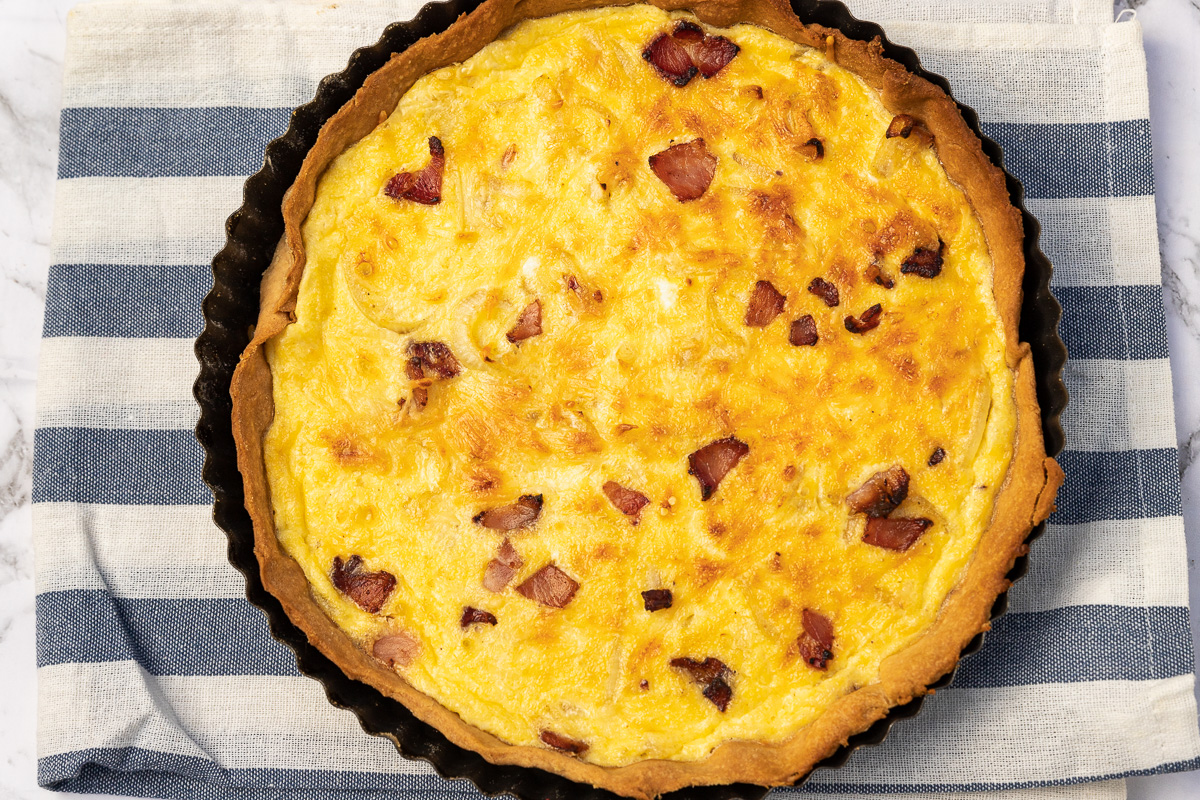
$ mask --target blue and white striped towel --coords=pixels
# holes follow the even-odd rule
[[[194,426],[192,341],[201,329],[200,301],[210,286],[209,261],[223,243],[223,219],[240,204],[242,179],[259,168],[265,143],[286,129],[290,108],[310,98],[320,77],[340,69],[354,48],[373,42],[387,22],[415,11],[415,2],[272,3],[126,2],[84,4],[70,19],[54,229],[39,383],[33,493],[37,567],[40,783],[51,788],[177,798],[283,799],[478,796],[468,784],[446,782],[359,729],[352,714],[330,707],[318,683],[298,675],[292,654],[270,637],[262,614],[245,600],[243,580],[226,562],[224,535],[212,524]],[[803,793],[856,796],[901,793],[946,798],[984,791],[1007,798],[1119,798],[1125,793],[1120,780],[1078,788],[1086,780],[1200,767],[1178,472],[1156,235],[1145,69],[1137,23],[1111,24],[1109,0],[998,0],[925,4],[864,0],[850,3],[862,17],[886,20],[894,40],[917,48],[929,68],[950,78],[959,98],[979,110],[986,132],[1001,142],[1045,230],[1043,246],[1055,264],[1054,289],[1066,310],[1061,332],[1069,347],[1066,475],[1059,508],[982,652],[963,661],[954,686],[930,698],[918,719],[898,724],[883,747],[858,752],[843,771],[817,773]]]

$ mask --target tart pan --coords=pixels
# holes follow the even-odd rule
[[[273,636],[296,652],[298,671],[321,682],[332,705],[353,711],[366,732],[391,739],[406,758],[424,760],[447,779],[468,779],[486,794],[508,793],[524,800],[618,800],[616,795],[535,768],[493,765],[476,753],[451,744],[439,731],[415,718],[402,704],[347,676],[315,648],[285,614],[278,601],[264,589],[254,551],[254,533],[244,500],[231,425],[230,381],[259,314],[259,284],[283,232],[282,201],[323,124],[355,95],[367,76],[422,37],[446,30],[460,15],[473,11],[483,0],[450,0],[426,5],[411,21],[390,24],[376,44],[354,51],[345,70],[321,80],[313,100],[293,111],[287,131],[266,147],[263,167],[245,182],[242,206],[226,220],[226,244],[212,261],[213,287],[203,302],[205,326],[194,347],[201,369],[193,391],[202,411],[195,432],[206,456],[201,476],[214,495],[214,521],[229,536],[228,559],[246,578],[248,599],[266,614]],[[1023,216],[1025,269],[1019,338],[1031,346],[1047,456],[1061,453],[1065,439],[1059,420],[1068,398],[1061,374],[1068,354],[1057,332],[1062,309],[1049,291],[1052,266],[1037,245],[1041,226],[1024,206],[1022,184],[1005,170],[1010,199]],[[851,39],[881,39],[884,55],[951,94],[947,80],[921,68],[916,52],[889,42],[880,26],[854,18],[843,4],[834,0],[790,0],[799,20],[838,29]],[[923,697],[897,707],[813,769],[839,769],[857,747],[882,743],[895,721],[913,716],[921,709]],[[758,800],[768,792],[766,786],[734,785],[685,788],[662,796],[674,800]],[[1003,170],[1002,149],[981,132],[976,111],[958,102],[964,120],[981,141],[987,157]],[[1012,582],[1027,572],[1028,556],[1021,555],[1007,577]],[[962,650],[961,657],[979,651],[984,638],[980,633]],[[1007,609],[1007,594],[1000,594],[992,609],[993,620]],[[950,684],[953,671],[929,686],[935,689]],[[1044,522],[1031,530],[1027,543],[1043,533]]]

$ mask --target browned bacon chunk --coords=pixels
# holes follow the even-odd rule
[[[910,477],[905,469],[898,464],[888,469],[875,473],[858,489],[847,496],[846,501],[854,513],[862,513],[873,518],[886,517],[907,498]]]
[[[678,144],[649,157],[649,164],[653,172],[668,188],[679,201],[686,202],[697,199],[706,192],[714,177],[718,159],[708,151],[703,139],[699,138],[689,142]]]
[[[495,558],[490,560],[486,567],[482,583],[485,589],[494,593],[502,591],[510,582],[524,562],[508,539],[505,539],[499,549]]]
[[[818,161],[822,159],[824,155],[824,148],[822,140],[814,136],[798,149],[807,158],[812,161]]]
[[[727,38],[719,36],[706,36],[700,41],[691,43],[688,47],[689,55],[702,76],[707,79],[712,77],[733,60],[740,50],[739,46]]]
[[[516,591],[525,597],[548,607],[563,608],[571,601],[579,587],[579,583],[553,564],[547,564],[532,576],[516,587]]]
[[[630,517],[635,525],[637,524],[641,509],[649,503],[649,499],[643,494],[634,490],[628,489],[613,481],[607,481],[602,488],[603,492],[613,505],[624,514]]]
[[[933,278],[939,275],[943,266],[943,259],[944,243],[939,238],[939,244],[936,251],[928,248],[919,248],[902,262],[901,272],[905,274],[913,274],[926,278]]]
[[[667,589],[644,590],[641,594],[643,598],[645,610],[651,612],[667,609],[671,607],[673,602],[673,595],[671,591]]]
[[[801,657],[810,667],[820,670],[826,670],[828,661],[833,657],[832,646],[834,637],[832,621],[818,612],[805,608],[802,617],[804,631],[798,636],[797,643]]]
[[[392,177],[383,190],[387,196],[394,199],[406,199],[419,203],[429,205],[438,204],[441,199],[442,178],[445,161],[444,149],[440,140],[435,136],[428,139],[430,159],[426,166],[416,173],[402,172]]]
[[[340,556],[335,556],[330,574],[334,586],[364,610],[370,613],[377,613],[382,607],[396,584],[396,578],[386,571],[366,572],[361,569],[363,561],[359,555],[353,555],[344,563]]]
[[[651,41],[643,51],[642,57],[653,66],[662,77],[678,87],[683,87],[699,72],[683,43],[676,37],[662,32]]]
[[[752,327],[764,327],[774,320],[783,310],[786,297],[777,290],[771,282],[763,280],[758,280],[752,291],[745,316],[745,325]]]
[[[689,455],[689,474],[697,478],[700,486],[702,502],[708,500],[716,490],[723,479],[749,452],[749,446],[733,436],[710,443]]]
[[[944,460],[946,453],[944,449],[939,446],[932,453],[927,462],[930,467],[940,464]]]
[[[589,745],[583,742],[575,740],[549,730],[542,730],[540,734],[540,740],[551,748],[574,755],[582,755],[589,749]]]
[[[661,33],[652,40],[643,51],[643,58],[653,66],[662,77],[678,87],[684,87],[698,72],[705,78],[711,78],[722,70],[740,51],[739,46],[725,37],[708,35],[695,23],[685,20],[680,20],[671,34]]]
[[[827,307],[835,307],[839,305],[840,299],[839,292],[836,285],[819,277],[815,277],[810,283],[807,289],[810,293],[818,297],[825,303]]]
[[[413,635],[405,631],[381,637],[375,641],[372,647],[372,654],[375,658],[391,667],[407,667],[415,660],[420,651],[420,643]]]
[[[714,657],[707,657],[702,661],[685,657],[676,657],[669,662],[671,666],[686,673],[703,688],[703,695],[722,712],[726,710],[732,698],[732,690],[727,680],[732,672],[724,663]]]
[[[861,334],[870,331],[879,325],[882,313],[882,309],[880,304],[875,304],[867,309],[857,318],[850,316],[845,317],[845,326],[850,333]]]
[[[535,300],[525,307],[518,318],[516,323],[507,334],[508,342],[517,343],[538,335],[542,334],[541,319],[541,308],[539,300]]]
[[[507,531],[522,529],[532,526],[539,516],[543,505],[543,495],[523,495],[515,503],[482,511],[473,518],[473,522],[487,529]]]
[[[806,315],[792,322],[789,333],[789,343],[794,346],[812,346],[816,344],[819,338],[814,318],[810,315]]]
[[[494,614],[487,611],[468,606],[465,606],[460,620],[460,626],[465,629],[473,624],[481,624],[496,625],[498,621]]]
[[[927,518],[873,518],[868,520],[863,537],[865,543],[887,549],[903,552],[910,548],[933,523]]]
[[[411,380],[418,380],[428,377],[446,380],[459,375],[462,371],[462,367],[448,346],[438,341],[411,342],[408,347],[409,360],[406,366],[406,373]]]

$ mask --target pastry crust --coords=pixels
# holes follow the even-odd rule
[[[800,23],[785,3],[773,0],[652,3],[668,11],[685,8],[709,25],[756,24],[795,42],[835,53],[835,60],[877,90],[888,111],[920,118],[933,134],[944,170],[966,193],[986,235],[994,266],[994,299],[1004,328],[1006,364],[1014,372],[1017,415],[1016,446],[1004,488],[997,494],[992,520],[959,587],[948,597],[936,622],[920,639],[883,661],[879,681],[844,696],[799,734],[782,744],[735,741],[723,743],[708,758],[693,762],[651,760],[618,767],[601,767],[553,750],[508,744],[473,726],[370,657],[330,620],[312,595],[304,570],[283,551],[277,538],[264,464],[263,437],[274,416],[272,378],[263,346],[291,323],[305,261],[301,227],[313,203],[319,178],[335,157],[374,129],[418,78],[434,69],[465,60],[519,20],[605,5],[599,2],[490,0],[440,34],[422,39],[368,78],[355,97],[326,123],[284,201],[285,234],[263,279],[259,323],[236,371],[231,388],[234,433],[263,582],[310,641],[347,674],[395,698],[458,745],[476,751],[493,763],[538,767],[631,797],[648,798],[686,786],[741,782],[768,785],[792,784],[856,733],[887,714],[888,710],[926,692],[926,687],[954,667],[962,648],[987,625],[994,599],[1007,588],[1006,577],[1031,528],[1049,515],[1063,473],[1045,453],[1030,350],[1018,337],[1023,267],[1021,216],[1010,202],[1003,174],[989,161],[952,101],[940,89],[881,56],[881,44],[849,40],[838,31]]]

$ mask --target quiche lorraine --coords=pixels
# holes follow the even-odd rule
[[[264,583],[311,640],[348,674],[398,699],[456,743],[499,763],[533,766],[638,798],[701,783],[790,784],[849,738],[953,668],[962,647],[981,630],[1031,527],[1047,517],[1062,474],[1045,453],[1029,348],[1017,337],[1023,268],[1021,223],[998,172],[944,93],[880,56],[880,46],[800,22],[779,2],[634,5],[489,0],[477,11],[392,58],[323,129],[284,205],[286,233],[263,283],[261,317],[233,382],[234,425]]]

